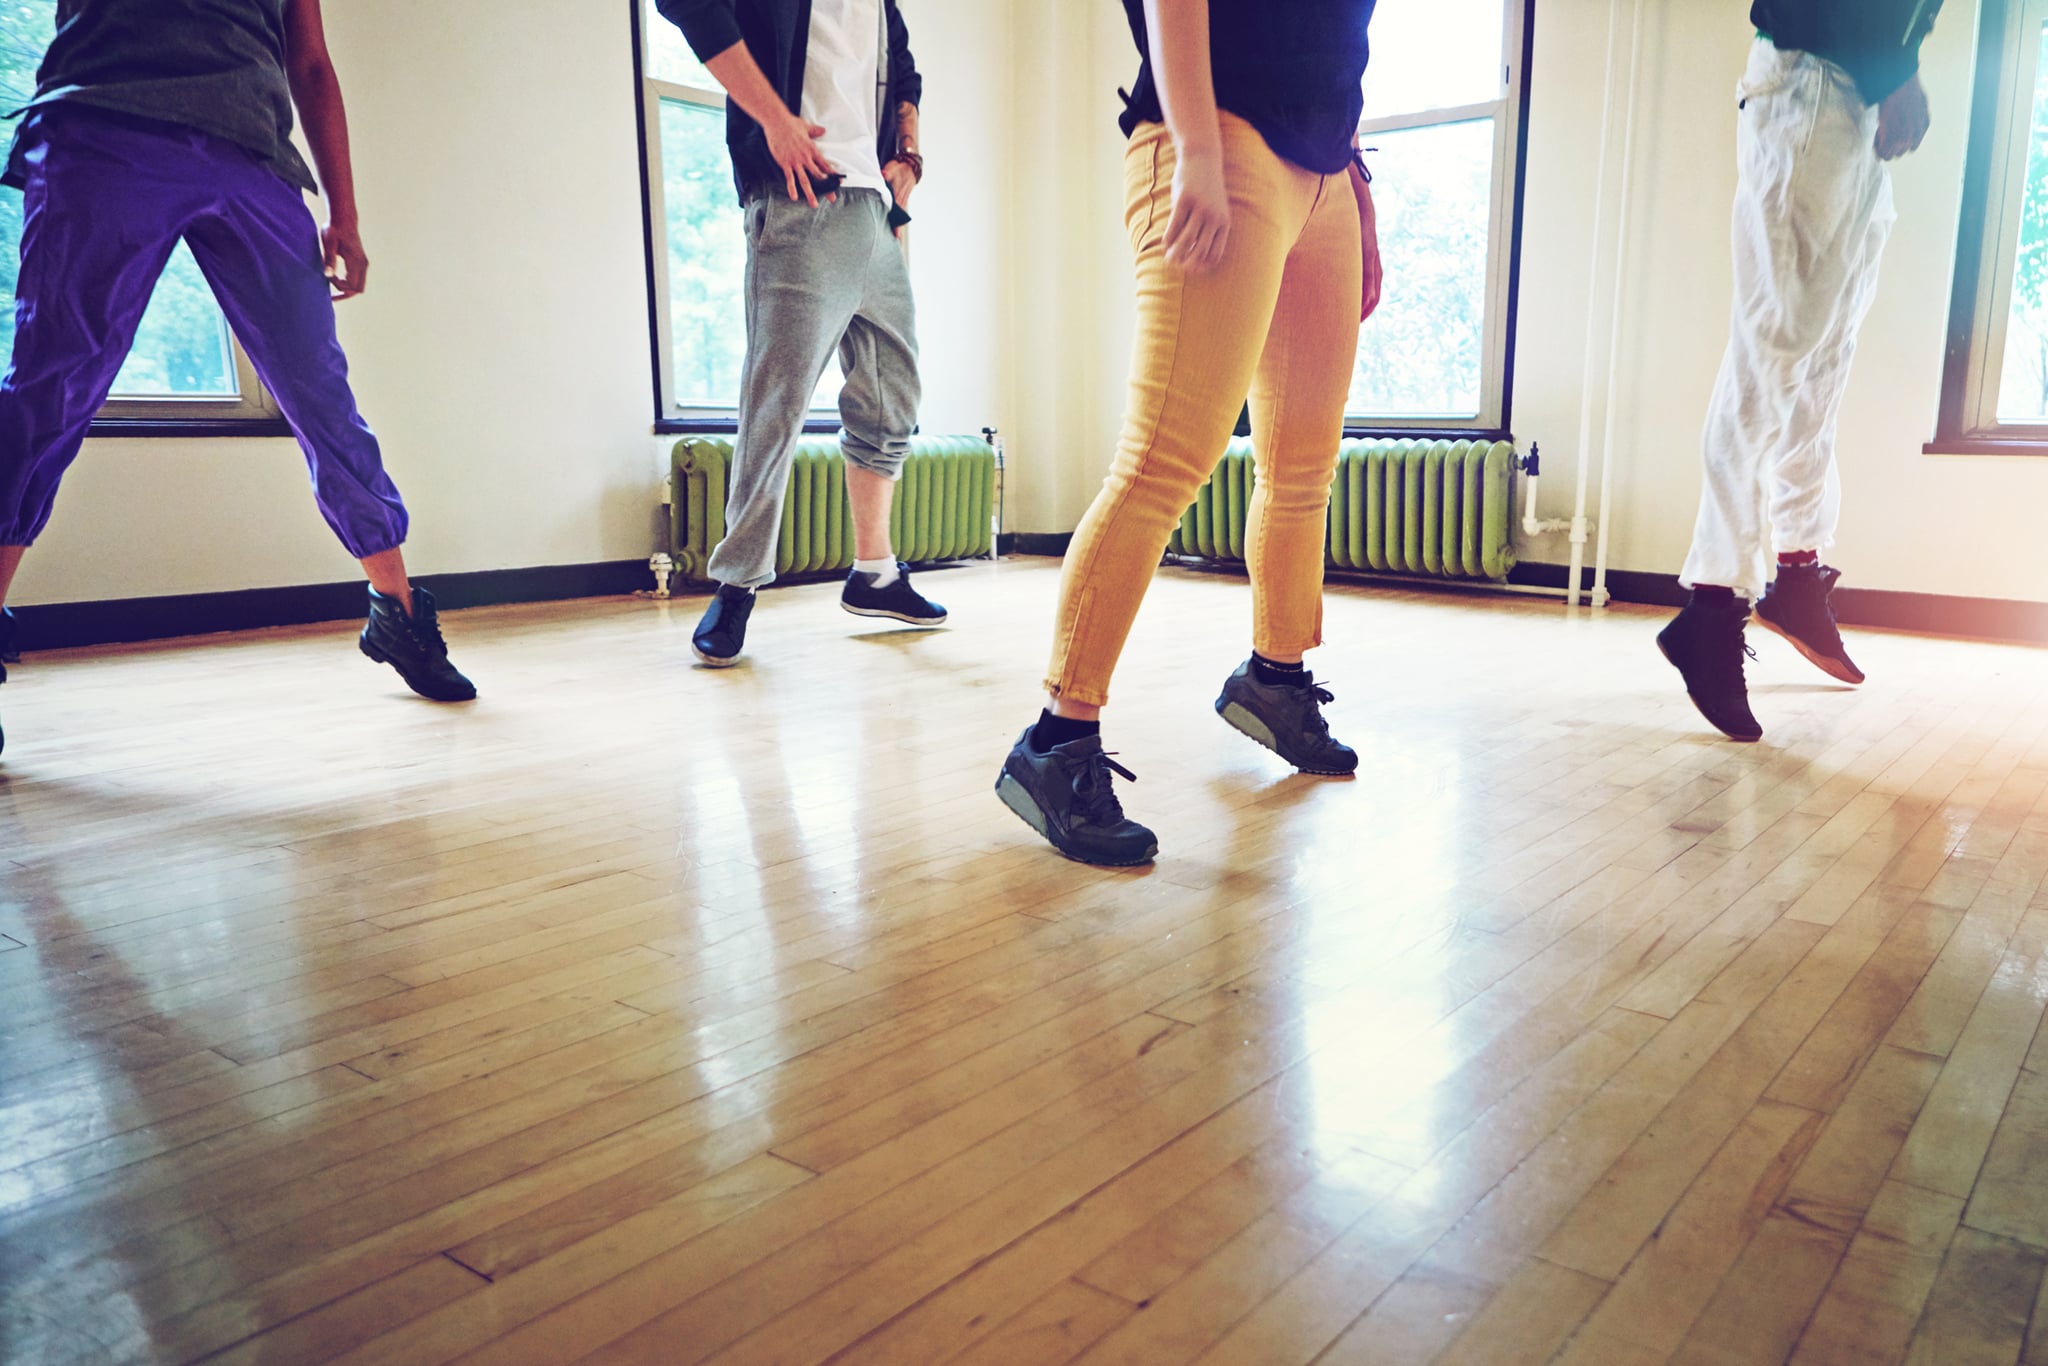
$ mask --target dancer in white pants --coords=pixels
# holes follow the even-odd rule
[[[1865,677],[1846,653],[1828,600],[1839,573],[1819,561],[1834,540],[1841,508],[1835,436],[1859,331],[1875,297],[1881,259],[1895,216],[1888,161],[1918,148],[1928,128],[1927,101],[1917,76],[1917,55],[1939,0],[1759,0],[1754,15],[1760,31],[1739,90],[1739,181],[1733,227],[1735,293],[1731,338],[1705,425],[1703,493],[1692,548],[1680,577],[1693,599],[1658,639],[1704,716],[1732,739],[1755,740],[1762,735],[1747,700],[1743,630],[1753,601],[1761,624],[1790,641],[1809,661],[1846,683]]]

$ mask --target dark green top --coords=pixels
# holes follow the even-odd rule
[[[317,188],[313,175],[291,142],[293,110],[285,61],[285,0],[57,0],[55,36],[40,66],[31,110],[60,104],[90,106],[193,128],[234,142],[256,154],[285,179],[309,191]],[[18,138],[3,183],[20,183]]]

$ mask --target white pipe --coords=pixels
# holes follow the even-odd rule
[[[1537,514],[1539,474],[1523,474],[1525,488],[1525,509],[1521,527],[1525,535],[1532,537],[1568,530],[1571,524],[1567,519],[1540,519]]]
[[[1593,212],[1592,246],[1589,265],[1589,307],[1583,351],[1582,383],[1574,517],[1568,524],[1572,547],[1566,597],[1567,606],[1578,607],[1586,537],[1586,495],[1589,476],[1594,413],[1592,385],[1594,375],[1599,372],[1597,311],[1591,302],[1597,295],[1603,257],[1602,240],[1606,214],[1608,150],[1616,101],[1615,65],[1618,53],[1621,0],[1611,0],[1601,129],[1596,144],[1600,152]]]
[[[1614,269],[1615,280],[1608,355],[1610,359],[1599,478],[1600,496],[1594,582],[1590,604],[1597,609],[1608,606],[1607,574],[1613,481],[1612,470],[1615,457],[1620,390],[1614,378],[1624,323],[1624,288],[1627,276],[1632,201],[1633,147],[1642,62],[1643,0],[1635,0],[1635,29],[1625,118]],[[1578,583],[1576,568],[1571,582]]]

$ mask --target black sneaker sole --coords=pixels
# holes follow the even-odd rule
[[[1279,746],[1269,727],[1241,703],[1220,698],[1216,705],[1217,714],[1230,726],[1295,767],[1298,772],[1312,776],[1347,777],[1355,776],[1356,766],[1342,769],[1315,767],[1304,764],[1286,754]]]
[[[932,627],[944,624],[948,619],[948,615],[943,613],[935,617],[917,617],[885,609],[856,607],[841,599],[840,605],[845,612],[856,616],[879,619],[889,619],[913,626]]]
[[[392,667],[409,689],[422,698],[439,703],[451,704],[476,700],[475,690],[457,696],[438,696],[424,688],[417,682],[387,654],[366,638],[359,637],[358,642],[361,653],[374,662]]]
[[[709,654],[699,647],[693,641],[691,647],[693,655],[703,666],[714,669],[725,669],[734,667],[741,658],[740,654],[722,658]]]
[[[1792,645],[1806,660],[1837,681],[1852,685],[1859,685],[1866,681],[1866,676],[1851,664],[1814,649],[1799,637],[1758,611],[1753,617],[1756,623]]]
[[[1737,734],[1728,730],[1713,719],[1688,686],[1687,696],[1704,720],[1718,732],[1732,741],[1745,744],[1761,742],[1762,737],[1760,732],[1755,735]],[[1663,641],[1659,639],[1656,643],[1660,652],[1677,672],[1684,678],[1684,672],[1670,654]]]
[[[1054,836],[1042,809],[1020,782],[1006,770],[999,777],[995,790],[1002,803],[1035,831],[1057,852],[1072,861],[1090,866],[1107,867],[1134,867],[1147,865],[1155,861],[1157,853],[1156,843],[1141,857],[1119,860],[1084,855],[1066,847]]]

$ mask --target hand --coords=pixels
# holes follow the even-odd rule
[[[1231,227],[1231,210],[1220,149],[1183,150],[1178,157],[1172,188],[1172,210],[1165,237],[1166,260],[1194,274],[1205,274],[1221,264],[1227,253]]]
[[[896,204],[907,210],[910,197],[918,183],[915,173],[907,163],[892,159],[882,167],[882,175],[890,187]],[[897,236],[901,236],[901,228],[897,228]]]
[[[1879,125],[1876,140],[1876,153],[1882,161],[1890,162],[1918,150],[1930,128],[1931,117],[1927,95],[1919,77],[1915,76],[1886,99],[1880,107]]]
[[[792,114],[763,126],[770,151],[777,165],[784,171],[789,198],[795,202],[800,196],[815,208],[818,200],[812,184],[817,180],[828,180],[840,174],[824,156],[815,141],[827,131]]]
[[[1369,320],[1382,302],[1384,276],[1377,235],[1376,217],[1369,184],[1354,167],[1351,173],[1354,192],[1360,206],[1363,256],[1363,287],[1361,305],[1361,322]]]
[[[366,287],[368,262],[357,225],[351,221],[330,222],[322,232],[323,269],[331,287],[333,299],[342,300],[361,295]]]

